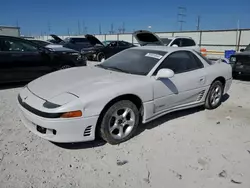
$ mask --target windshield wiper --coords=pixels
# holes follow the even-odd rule
[[[115,67],[108,67],[102,65],[102,64],[98,64],[95,66],[100,67],[104,69],[117,71],[131,74],[131,73],[122,69]]]
[[[126,73],[130,73],[129,72],[119,68],[115,67],[107,67],[108,70],[113,70]]]

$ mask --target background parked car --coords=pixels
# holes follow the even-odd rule
[[[115,54],[120,52],[126,49],[133,47],[136,47],[133,44],[125,41],[104,41],[103,43],[103,47],[97,48],[94,51],[93,49],[88,51],[88,50],[84,49],[80,52],[83,54],[86,54],[88,58],[88,59],[92,60],[96,60],[100,62],[114,55]]]
[[[31,41],[24,39],[16,37],[4,36],[0,36],[0,83],[13,82],[25,81],[29,81],[48,73],[56,70],[68,68],[76,66],[86,66],[86,61],[85,57],[78,52],[74,50],[60,47],[56,48],[48,48]]]
[[[146,30],[137,30],[139,31],[135,31],[133,35],[141,46],[148,45],[162,45],[176,47],[181,47],[190,48],[195,50],[199,52],[200,50],[200,48],[196,43],[191,37],[178,36],[174,37],[162,37],[162,38],[151,32]]]
[[[90,35],[88,34],[83,37],[68,37],[64,39],[64,40],[57,36],[52,34],[53,35],[49,35],[55,40],[51,40],[49,41],[55,43],[53,44],[58,44],[63,46],[64,47],[76,50],[80,52],[83,49],[90,50],[94,49],[98,49],[99,47],[103,47],[103,45],[97,38],[92,35]]]
[[[233,73],[234,77],[237,77],[239,75],[249,75],[250,77],[250,43],[245,49],[241,49],[240,52],[230,56],[230,64],[231,64],[233,69]]]

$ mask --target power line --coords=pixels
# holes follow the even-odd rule
[[[184,7],[178,7],[178,15],[177,13],[178,18],[178,22],[180,25],[180,31],[182,31],[183,27],[183,23],[185,23],[184,18],[185,16],[186,18],[186,8]]]

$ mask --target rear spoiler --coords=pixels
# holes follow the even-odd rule
[[[221,62],[229,64],[229,60],[226,58],[207,58],[211,61],[217,63],[221,63]]]

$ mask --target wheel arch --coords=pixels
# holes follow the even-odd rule
[[[215,78],[212,83],[214,83],[215,81],[219,81],[223,84],[223,88],[224,87],[226,83],[226,79],[222,76],[218,76],[220,77]]]
[[[119,96],[118,96],[114,98],[107,103],[106,104],[101,111],[99,117],[97,121],[96,128],[95,133],[96,131],[96,136],[99,136],[97,135],[98,131],[98,128],[101,122],[106,111],[114,104],[119,101],[124,100],[128,100],[135,104],[138,109],[140,113],[140,119],[142,118],[143,114],[143,103],[140,97],[134,94],[124,94]]]

